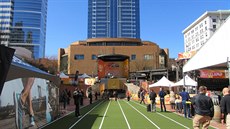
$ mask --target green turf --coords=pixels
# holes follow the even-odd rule
[[[168,112],[160,112],[159,108],[156,112],[146,112],[146,105],[142,104],[139,104],[139,102],[135,101],[120,100],[116,101],[112,100],[110,101],[106,100],[104,101],[99,101],[81,109],[82,118],[78,118],[74,117],[74,113],[70,114],[63,118],[43,128],[46,129],[60,129],[58,128],[65,129],[155,129],[159,128],[164,129],[181,129],[192,128],[192,119],[187,119],[174,113]]]

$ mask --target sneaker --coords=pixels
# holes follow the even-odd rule
[[[81,115],[79,115],[78,118],[81,118]]]
[[[19,93],[15,93],[14,91],[14,97],[15,111],[15,115],[16,125],[17,129],[22,129],[23,128],[23,124],[22,119],[23,121],[23,116],[24,112],[23,107],[21,100],[21,94]]]
[[[35,124],[34,120],[34,116],[30,116],[30,126],[34,126]]]

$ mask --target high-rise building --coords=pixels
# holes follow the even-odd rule
[[[88,0],[88,38],[135,38],[139,39],[140,37],[140,23],[139,0]]]
[[[186,28],[182,32],[184,36],[184,48],[185,52],[194,51],[198,50],[199,48],[203,46],[206,42],[215,32],[222,24],[227,18],[230,14],[230,10],[220,10],[216,11],[207,11],[191,24]]]
[[[13,6],[13,2],[9,0],[1,0],[0,3],[0,44],[4,44],[4,45],[8,46],[9,42],[10,32],[10,28],[12,25],[12,16],[13,18],[12,12]]]
[[[34,58],[41,58],[45,56],[45,52],[46,30],[47,8],[47,0],[3,0],[0,2],[1,8],[1,10],[6,10],[7,8],[7,11],[3,11],[5,16],[0,15],[1,16],[0,18],[2,22],[6,17],[9,21],[7,23],[9,24],[7,28],[3,21],[3,24],[1,21],[1,30],[7,29],[8,30],[10,34],[7,39],[3,39],[7,41],[8,42],[1,42],[1,44],[5,44],[6,46],[13,47],[20,47],[25,48],[32,52],[33,59]]]

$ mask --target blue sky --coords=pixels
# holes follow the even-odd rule
[[[200,16],[207,11],[226,10],[230,10],[230,0],[140,0],[140,7],[141,39],[154,42],[158,44],[160,48],[169,48],[169,58],[177,58],[177,54],[184,51],[184,44],[182,31]],[[48,0],[47,28],[46,43],[46,57],[57,57],[59,48],[67,48],[72,42],[80,40],[87,40],[87,30],[88,0]]]

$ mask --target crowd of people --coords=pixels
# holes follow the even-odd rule
[[[150,101],[151,109],[152,112],[156,112],[156,100],[157,96],[159,97],[160,105],[161,112],[165,111],[166,112],[167,110],[165,104],[165,96],[168,94],[170,98],[169,101],[172,109],[179,113],[183,113],[184,117],[187,118],[192,118],[193,116],[193,128],[195,129],[199,129],[201,124],[202,128],[206,129],[210,126],[210,122],[214,116],[214,104],[211,97],[206,94],[208,90],[206,86],[199,86],[199,93],[194,96],[190,97],[189,93],[187,92],[185,88],[183,88],[181,92],[179,94],[175,94],[172,90],[168,93],[165,91],[161,87],[159,93],[156,93],[152,88],[149,93],[148,93]],[[221,123],[226,125],[227,129],[230,129],[230,85],[229,87],[225,87],[222,92],[223,96],[220,99],[221,119]],[[145,105],[145,102],[147,91],[143,89],[140,89],[138,93],[138,97],[140,101],[140,104],[144,103]]]

